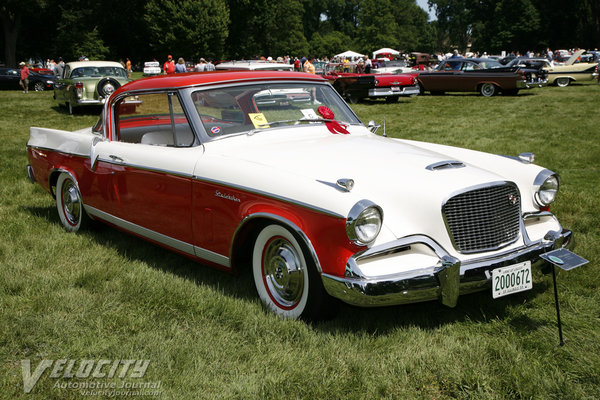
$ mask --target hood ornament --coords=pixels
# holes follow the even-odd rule
[[[354,185],[354,180],[352,179],[343,178],[337,180],[336,185],[340,188],[348,192],[349,192],[353,189]]]

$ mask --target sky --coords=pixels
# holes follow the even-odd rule
[[[429,20],[435,20],[436,18],[434,13],[429,11],[428,8],[427,0],[417,0],[417,4],[427,12],[429,13]]]

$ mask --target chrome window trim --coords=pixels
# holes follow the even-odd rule
[[[234,80],[215,83],[216,82],[188,86],[178,89],[181,93],[186,106],[195,112],[188,112],[201,129],[196,132],[200,133],[201,143],[217,140],[221,140],[235,136],[246,135],[249,131],[236,133],[215,137],[209,136],[201,122],[191,99],[191,93],[199,89],[204,90],[208,90],[233,87],[257,85],[263,82],[267,84],[297,84],[310,83],[310,84],[327,86],[331,87],[332,94],[338,97],[345,104],[343,97],[338,93],[328,81],[320,79],[316,79],[304,78],[296,80],[292,79],[286,79],[269,81],[264,78],[257,78],[252,80],[246,79]],[[361,126],[365,126],[352,108],[348,106],[349,113],[356,118],[357,123],[350,125]]]

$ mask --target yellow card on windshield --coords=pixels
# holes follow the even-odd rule
[[[269,128],[268,122],[266,118],[263,113],[249,113],[248,115],[252,122],[255,128]]]

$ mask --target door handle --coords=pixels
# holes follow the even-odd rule
[[[113,161],[117,162],[124,163],[124,159],[118,156],[114,155],[109,155],[109,156]]]

